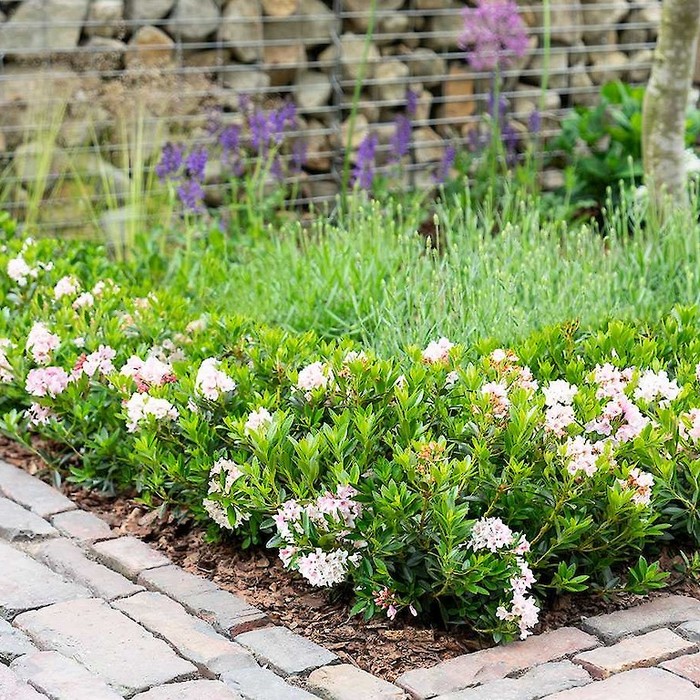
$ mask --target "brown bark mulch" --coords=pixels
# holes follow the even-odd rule
[[[204,529],[191,521],[177,521],[172,515],[149,511],[134,498],[126,495],[112,496],[96,491],[90,492],[62,481],[59,487],[81,507],[100,516],[119,533],[137,536],[163,552],[186,570],[213,580],[222,588],[237,594],[265,612],[272,622],[285,626],[335,652],[342,660],[391,681],[407,670],[436,663],[490,645],[488,640],[480,639],[465,629],[456,628],[448,629],[408,619],[364,621],[361,617],[349,617],[349,597],[312,588],[301,579],[284,570],[274,552],[260,547],[244,551],[236,541],[209,542]],[[536,632],[577,624],[582,618],[630,606],[640,599],[635,596],[619,596],[611,600],[596,594],[584,594],[576,596],[558,596],[545,604]],[[40,458],[14,443],[0,437],[0,457],[55,484],[55,477]],[[700,586],[676,575],[671,590],[700,598]],[[661,559],[665,569],[672,570],[680,558],[664,553]]]

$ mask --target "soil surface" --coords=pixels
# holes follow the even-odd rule
[[[237,594],[266,613],[272,622],[285,626],[335,652],[342,660],[391,681],[407,670],[432,664],[491,645],[488,640],[479,639],[474,634],[459,628],[445,629],[409,619],[363,621],[362,617],[349,617],[349,597],[314,589],[297,576],[285,571],[274,552],[259,547],[244,551],[234,539],[216,543],[207,540],[205,529],[190,521],[176,521],[171,514],[148,510],[129,494],[114,496],[95,491],[88,491],[61,481],[39,456],[0,436],[0,457],[58,486],[81,507],[98,515],[120,533],[134,535],[150,543],[188,571],[212,579],[221,587]],[[536,632],[579,623],[581,618],[630,606],[640,601],[638,596],[619,596],[611,600],[594,593],[575,596],[559,596],[545,603]],[[661,559],[663,568],[672,572],[672,583],[665,591],[681,592],[700,598],[700,585],[681,578],[676,569],[681,557],[662,552]]]

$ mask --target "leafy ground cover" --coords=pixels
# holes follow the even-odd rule
[[[471,305],[460,299],[435,309],[429,324],[414,318],[420,307],[404,306],[394,338],[378,346],[333,338],[337,331],[290,333],[229,312],[249,288],[225,266],[247,247],[261,258],[276,249],[313,261],[357,231],[368,259],[381,261],[392,254],[382,246],[400,218],[375,205],[356,208],[345,232],[320,227],[303,240],[278,236],[246,243],[213,231],[169,259],[144,246],[129,264],[113,265],[99,247],[46,240],[33,242],[14,235],[10,222],[0,262],[3,311],[0,317],[3,432],[31,447],[33,432],[64,448],[63,463],[74,481],[93,487],[135,488],[145,503],[215,523],[211,530],[234,531],[245,546],[266,544],[278,550],[283,565],[318,587],[343,587],[354,592],[354,610],[367,616],[440,618],[503,639],[530,634],[546,597],[557,592],[643,592],[663,585],[667,576],[652,559],[662,544],[698,541],[700,403],[698,381],[700,315],[695,307],[662,308],[669,303],[694,301],[694,236],[638,229],[630,240],[621,235],[629,219],[618,214],[619,238],[583,231],[568,235],[553,224],[542,223],[527,205],[513,206],[512,223],[480,235],[475,278],[484,286]],[[438,334],[440,326],[453,331],[471,308],[477,318],[504,319],[530,304],[542,313],[531,293],[544,287],[566,300],[565,282],[589,292],[582,300],[543,307],[588,320],[530,332],[548,319],[510,326],[511,347],[502,347],[503,330],[466,346]],[[456,232],[440,250],[428,251],[404,231],[404,289],[428,293],[421,267],[436,277],[465,275]],[[533,289],[489,298],[491,265],[507,264],[515,275],[517,257]],[[603,305],[596,322],[585,305],[598,294],[619,304],[611,309],[652,318],[651,322],[604,321]],[[474,236],[497,213],[461,211]],[[468,340],[487,335],[485,322],[468,330]],[[414,325],[419,344],[403,343]],[[365,284],[362,297],[372,301],[374,288]],[[345,265],[361,267],[365,259],[355,256]],[[287,264],[285,274],[291,281],[299,270]],[[256,296],[263,307],[264,283]]]

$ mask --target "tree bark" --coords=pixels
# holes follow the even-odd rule
[[[642,145],[645,176],[651,204],[662,218],[670,209],[688,207],[688,200],[684,162],[686,110],[694,67],[700,21],[700,0],[663,0],[661,23],[651,73],[644,100]]]

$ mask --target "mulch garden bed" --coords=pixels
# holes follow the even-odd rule
[[[309,586],[300,578],[285,571],[275,553],[261,548],[242,550],[233,539],[218,543],[207,542],[205,529],[190,521],[176,521],[172,515],[159,516],[156,511],[149,511],[134,498],[127,495],[114,496],[95,491],[88,491],[63,482],[60,488],[81,507],[98,515],[120,533],[139,537],[164,553],[186,570],[213,580],[222,588],[237,594],[265,612],[272,622],[285,626],[335,652],[344,662],[351,663],[390,681],[409,669],[430,665],[489,645],[489,640],[479,639],[472,633],[458,628],[446,629],[400,618],[393,622],[379,618],[366,623],[361,617],[349,617],[348,599]],[[578,623],[581,618],[631,606],[640,600],[635,596],[618,596],[613,600],[592,594],[574,596],[559,596],[548,602],[541,614],[536,633]],[[51,481],[51,472],[40,457],[0,436],[0,458]],[[700,586],[675,574],[671,585],[664,590],[700,597]],[[681,558],[662,552],[662,565],[670,571]]]

